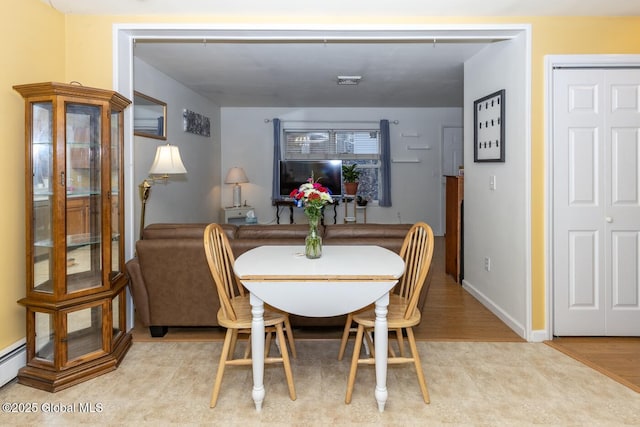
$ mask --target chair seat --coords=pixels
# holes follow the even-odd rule
[[[218,323],[222,326],[227,328],[246,329],[251,329],[252,319],[251,306],[249,302],[249,295],[235,297],[235,298],[230,301],[238,319],[234,320],[229,319],[226,317],[222,308],[218,310],[217,317]],[[287,315],[283,313],[273,311],[266,307],[265,307],[263,316],[265,327],[274,326],[285,321]]]
[[[418,310],[414,310],[413,315],[408,319],[404,318],[408,303],[407,299],[395,294],[390,294],[390,301],[388,306],[387,321],[389,329],[412,327],[420,323],[421,315]],[[373,328],[375,324],[375,308],[370,308],[360,312],[353,313],[353,321],[362,325],[366,328]]]

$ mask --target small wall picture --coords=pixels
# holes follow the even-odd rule
[[[474,162],[505,162],[505,90],[503,89],[474,101]]]
[[[183,127],[185,132],[187,132],[206,137],[210,137],[210,119],[207,117],[184,108],[183,113]]]

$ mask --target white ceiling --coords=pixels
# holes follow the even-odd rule
[[[41,0],[63,13],[84,14],[137,15],[163,14],[237,16],[273,17],[280,18],[293,16],[322,17],[320,16],[342,17],[445,16],[579,16],[585,15],[622,16],[640,16],[640,1],[636,0],[446,0],[370,0],[364,1],[332,0],[312,1],[290,0],[103,0]]]
[[[271,42],[251,40],[216,41],[211,38],[176,39],[171,36],[161,40],[137,39],[135,47],[135,56],[221,106],[258,107],[461,107],[463,95],[463,63],[496,38],[476,40],[457,40],[449,39],[399,41],[305,40]],[[337,0],[324,0],[320,2],[302,2],[298,0],[236,0],[232,1],[168,0],[41,0],[62,12],[73,14],[147,15],[158,14],[190,15],[207,14],[241,18],[245,16],[286,18],[327,16],[343,18],[369,16],[373,17],[442,16],[465,16],[600,15],[627,15],[640,16],[640,0],[483,0],[395,0],[368,0],[364,2]],[[337,75],[359,75],[363,78],[359,86],[337,86]],[[292,25],[290,18],[285,24]]]
[[[253,42],[239,43],[148,43],[136,42],[135,56],[221,106],[254,107],[452,107],[462,106],[463,90],[463,61],[484,47],[484,43],[465,43],[437,44],[434,48],[432,43],[257,43]],[[345,76],[363,76],[358,86],[337,86],[337,76]]]

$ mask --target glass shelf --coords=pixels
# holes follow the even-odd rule
[[[99,145],[89,142],[81,142],[67,141],[67,147],[70,148],[94,148],[99,149]]]
[[[101,243],[101,239],[97,236],[89,233],[82,233],[84,234],[68,235],[66,243],[67,248],[78,247],[93,244],[97,244]],[[53,242],[50,238],[46,240],[36,241],[33,246],[42,247],[53,248]]]
[[[67,198],[77,198],[95,196],[100,196],[101,192],[97,190],[76,190],[72,191],[66,191]],[[53,191],[49,190],[42,190],[38,189],[33,193],[35,201],[43,201],[48,200],[48,198],[54,195]]]
[[[82,234],[71,235],[67,236],[67,242],[66,244],[67,248],[71,248],[84,246],[94,244],[99,244],[103,241],[97,236],[86,233]],[[53,248],[53,242],[50,238],[46,240],[42,240],[34,242],[34,246],[38,247],[49,248]],[[120,234],[114,233],[111,237],[111,241],[115,242],[119,242]]]
[[[100,191],[84,190],[76,190],[72,191],[68,191],[66,192],[67,198],[77,198],[82,197],[97,196],[101,194]]]

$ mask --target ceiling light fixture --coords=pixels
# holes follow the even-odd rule
[[[337,76],[337,84],[340,85],[357,85],[361,82],[362,76],[354,75],[350,76]]]

